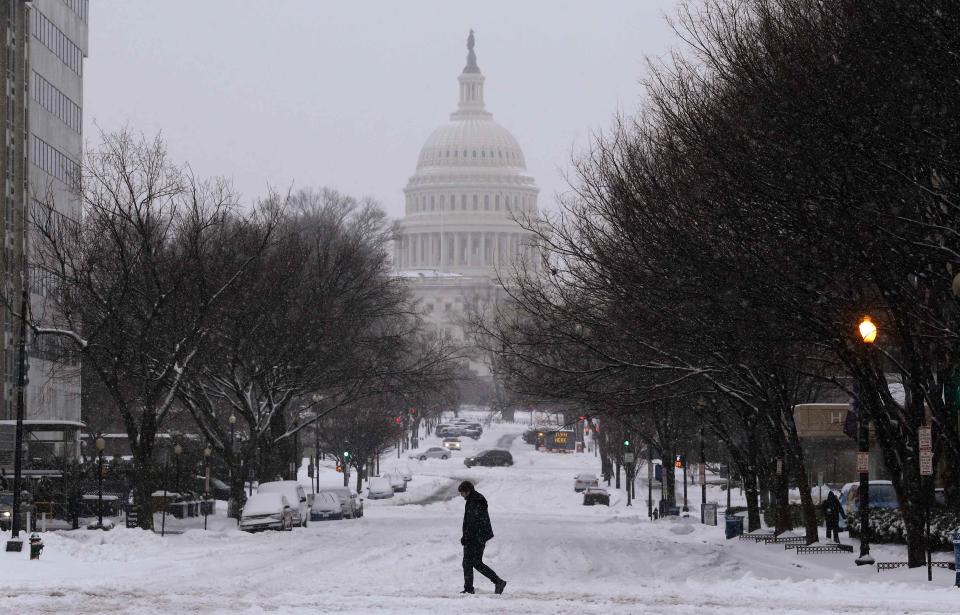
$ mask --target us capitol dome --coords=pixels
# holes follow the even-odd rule
[[[536,219],[538,189],[533,178],[527,174],[523,150],[511,133],[495,121],[484,105],[484,76],[478,68],[472,30],[467,40],[467,63],[458,78],[459,102],[449,121],[434,130],[421,148],[415,172],[405,187],[405,216],[400,220],[395,242],[394,264],[400,276],[411,279],[414,294],[419,298],[426,317],[447,334],[463,337],[456,324],[462,317],[465,305],[478,297],[498,295],[497,270],[507,278],[514,264],[536,269],[540,266],[532,235],[514,219]]]

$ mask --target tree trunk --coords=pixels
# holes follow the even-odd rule
[[[155,489],[154,466],[152,457],[153,451],[153,442],[150,440],[141,442],[131,447],[134,459],[134,475],[135,479],[134,500],[138,515],[138,526],[142,529],[153,530],[153,518],[152,495]]]
[[[791,473],[798,487],[800,494],[806,543],[811,544],[819,540],[819,527],[816,512],[816,508],[813,502],[810,483],[806,469],[804,453],[800,443],[791,407],[789,412],[784,413],[786,429],[788,456]]]

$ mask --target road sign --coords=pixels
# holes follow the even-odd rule
[[[921,476],[933,476],[933,455],[932,451],[921,450],[919,454],[920,460],[920,472]]]
[[[623,460],[625,464],[632,464],[634,461],[634,453],[624,453],[623,456]]]
[[[918,431],[919,451],[932,451],[932,429],[929,427],[919,427]]]
[[[869,473],[869,452],[857,452],[857,473],[862,474]]]

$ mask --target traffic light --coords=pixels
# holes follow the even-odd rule
[[[343,454],[343,456],[345,460],[349,458],[350,456],[350,455],[349,451],[344,451]]]
[[[624,447],[630,448],[631,443],[629,439],[625,439],[623,443]]]
[[[417,410],[415,407],[410,409],[410,415],[412,416],[416,416],[417,414]]]
[[[684,460],[682,455],[676,455],[675,462],[675,468],[680,469],[683,467]]]
[[[586,416],[580,416],[578,417],[580,421],[584,421],[586,420]]]
[[[402,419],[399,415],[395,417],[394,422],[399,425],[400,423],[401,425]]]
[[[338,473],[342,473],[343,471],[343,467],[342,465],[338,463],[336,466],[336,470]]]

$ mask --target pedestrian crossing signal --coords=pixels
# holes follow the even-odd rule
[[[677,455],[675,459],[675,468],[679,469],[683,468],[683,459],[682,455]]]
[[[343,472],[343,468],[342,465],[338,464],[337,463],[336,470],[338,473],[342,473]]]

